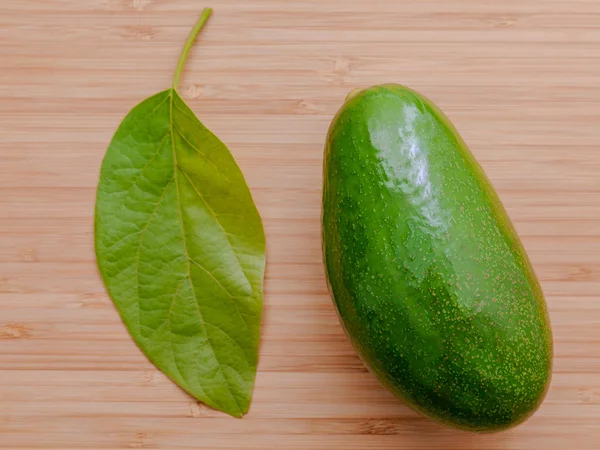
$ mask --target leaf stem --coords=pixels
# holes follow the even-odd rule
[[[186,41],[181,53],[174,77],[172,86],[173,90],[176,90],[180,80],[181,75],[189,53],[194,42],[197,36],[202,29],[212,13],[212,8],[205,8],[202,12],[196,23],[190,33]]]

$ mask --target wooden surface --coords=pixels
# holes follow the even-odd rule
[[[600,441],[600,5],[597,0],[368,0],[213,0],[210,5],[198,0],[1,0],[0,5],[0,448],[113,449],[597,449]],[[526,424],[500,435],[475,435],[444,429],[416,415],[385,391],[364,368],[343,334],[326,291],[321,260],[319,228],[322,150],[328,123],[350,89],[382,82],[401,82],[424,92],[447,112],[487,171],[524,240],[547,296],[555,337],[555,367],[551,389],[543,406]],[[213,6],[216,12],[190,56],[180,91],[197,115],[229,146],[247,177],[266,227],[268,250],[265,308],[259,369],[251,412],[239,421],[199,405],[149,364],[128,335],[104,289],[96,267],[92,241],[95,192],[101,160],[111,136],[128,110],[146,97],[169,86],[180,48],[203,6]]]

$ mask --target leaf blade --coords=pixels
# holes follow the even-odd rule
[[[156,366],[192,395],[212,407],[238,417],[246,413],[249,407],[256,371],[262,309],[262,288],[265,260],[265,242],[262,222],[240,169],[225,145],[200,122],[173,88],[149,98],[131,110],[115,134],[103,161],[97,197],[95,237],[98,265],[109,293],[135,342]]]

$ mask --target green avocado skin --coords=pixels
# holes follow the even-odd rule
[[[526,252],[492,185],[450,121],[429,99],[402,85],[379,85],[351,94],[330,125],[325,152],[322,227],[322,242],[328,286],[341,322],[362,360],[386,387],[415,410],[446,425],[476,432],[491,432],[510,428],[524,421],[539,407],[550,383],[553,351],[550,323],[543,294]]]

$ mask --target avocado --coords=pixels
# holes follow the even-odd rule
[[[475,432],[493,432],[513,427],[531,416],[543,401],[551,379],[553,348],[550,322],[541,287],[521,241],[490,181],[451,122],[434,103],[419,93],[402,85],[388,84],[352,91],[330,125],[325,149],[322,224],[322,247],[328,287],[342,326],[363,361],[384,386],[414,410],[445,425]]]

